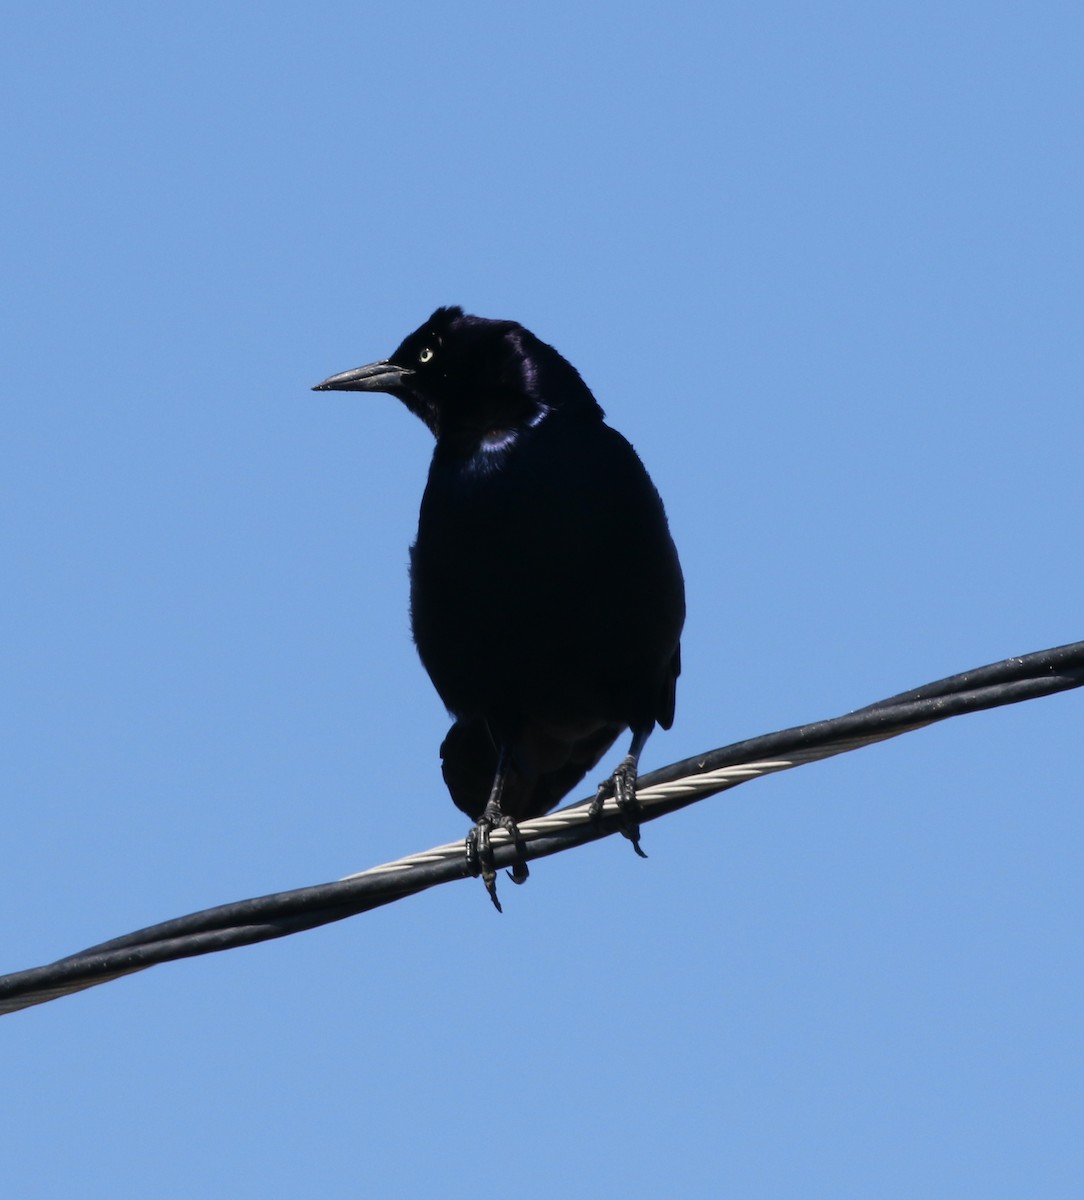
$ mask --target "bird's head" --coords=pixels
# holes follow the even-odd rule
[[[554,408],[576,409],[601,416],[601,409],[573,366],[554,350],[516,322],[482,318],[466,314],[458,307],[442,307],[404,340],[389,358],[329,377],[312,390],[382,391],[397,396],[442,441],[459,441],[476,447],[538,422]]]

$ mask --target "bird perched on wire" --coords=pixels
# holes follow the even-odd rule
[[[635,782],[639,756],[654,725],[672,725],[685,609],[683,577],[660,497],[630,443],[604,422],[604,413],[576,370],[559,353],[516,322],[468,316],[460,307],[442,307],[385,360],[332,376],[313,389],[389,392],[424,422],[437,439],[410,558],[412,633],[422,662],[454,722],[441,748],[444,776],[455,804],[476,823],[467,840],[467,857],[499,910],[489,831],[503,826],[523,853],[516,823],[547,813],[594,767],[624,729],[632,731],[629,752],[597,794],[593,813],[612,795],[625,817],[624,831],[639,851]],[[521,857],[511,875],[519,883],[528,875]]]

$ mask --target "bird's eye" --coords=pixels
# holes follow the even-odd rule
[[[432,348],[428,346],[424,346],[419,353],[418,358],[419,363],[424,364],[430,362],[434,356],[434,352]]]

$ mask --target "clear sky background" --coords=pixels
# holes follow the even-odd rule
[[[26,4],[6,18],[0,54],[4,162],[2,532],[0,972],[31,967],[147,924],[226,901],[325,881],[465,834],[440,778],[437,749],[448,722],[408,636],[406,560],[431,447],[428,432],[391,398],[309,392],[324,376],[385,355],[440,303],[521,321],[568,356],[645,460],[665,498],[686,574],[689,610],[675,729],[648,744],[645,769],[793,723],[828,717],[968,667],[1083,638],[1084,20],[1079,4],[205,4]],[[1084,695],[1073,693],[968,718],[746,786],[646,828],[644,863],[619,838],[542,862],[497,917],[477,883],[464,881],[318,932],[155,969],[0,1021],[2,1188],[12,1198],[405,1196],[1078,1197],[1084,1187],[1084,828],[1080,760]]]

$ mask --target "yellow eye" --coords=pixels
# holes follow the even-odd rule
[[[418,360],[421,364],[425,364],[431,361],[434,356],[434,352],[432,348],[426,345],[419,353]]]

